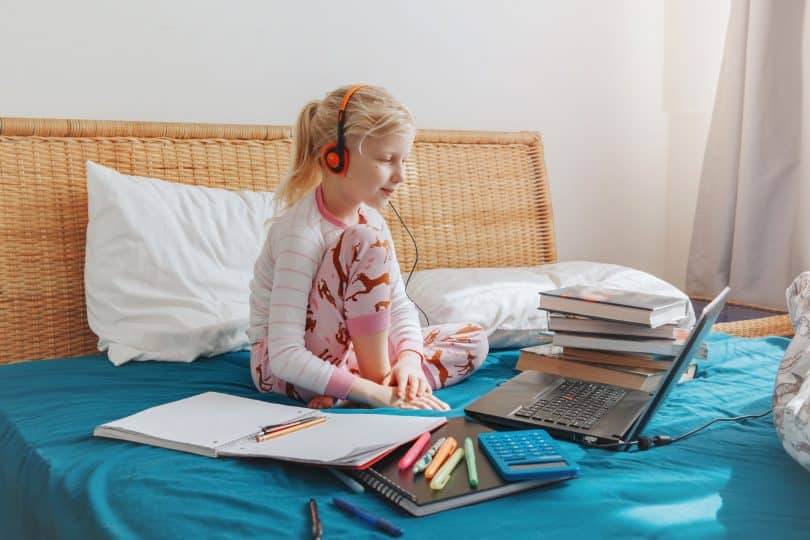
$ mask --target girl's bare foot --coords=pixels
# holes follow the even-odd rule
[[[317,396],[308,401],[307,407],[317,409],[330,408],[334,407],[335,403],[335,398],[328,396],[323,395],[321,396]]]

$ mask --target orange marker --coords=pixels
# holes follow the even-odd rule
[[[457,441],[453,436],[449,436],[437,451],[425,472],[425,478],[429,480],[435,475],[439,468],[443,463],[457,448]]]

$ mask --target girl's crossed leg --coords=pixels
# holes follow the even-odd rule
[[[369,354],[366,341],[361,348],[366,363],[358,362],[354,343],[368,336],[388,331],[392,285],[390,281],[391,253],[389,242],[381,231],[363,223],[346,228],[333,248],[328,249],[316,276],[309,298],[305,332],[305,346],[322,360],[379,383],[396,365],[396,345],[386,338],[376,352]],[[480,367],[488,351],[487,336],[480,327],[471,323],[453,323],[423,328],[423,354],[422,369],[433,390],[459,383]],[[265,339],[252,345],[251,371],[258,390],[277,392],[307,403],[311,407],[327,407],[335,404],[332,396],[321,396],[281,380],[270,373]]]

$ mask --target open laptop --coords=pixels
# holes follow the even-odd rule
[[[707,305],[688,336],[680,353],[673,361],[657,390],[649,392],[578,380],[530,370],[524,371],[466,407],[465,412],[470,416],[485,422],[517,428],[543,428],[555,437],[592,445],[620,448],[622,442],[634,440],[639,435],[655,412],[678,382],[725,305],[729,292],[728,286]]]

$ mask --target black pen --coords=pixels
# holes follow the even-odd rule
[[[319,516],[315,499],[309,499],[309,506],[312,522],[312,536],[313,540],[321,540],[322,534],[322,525]]]

